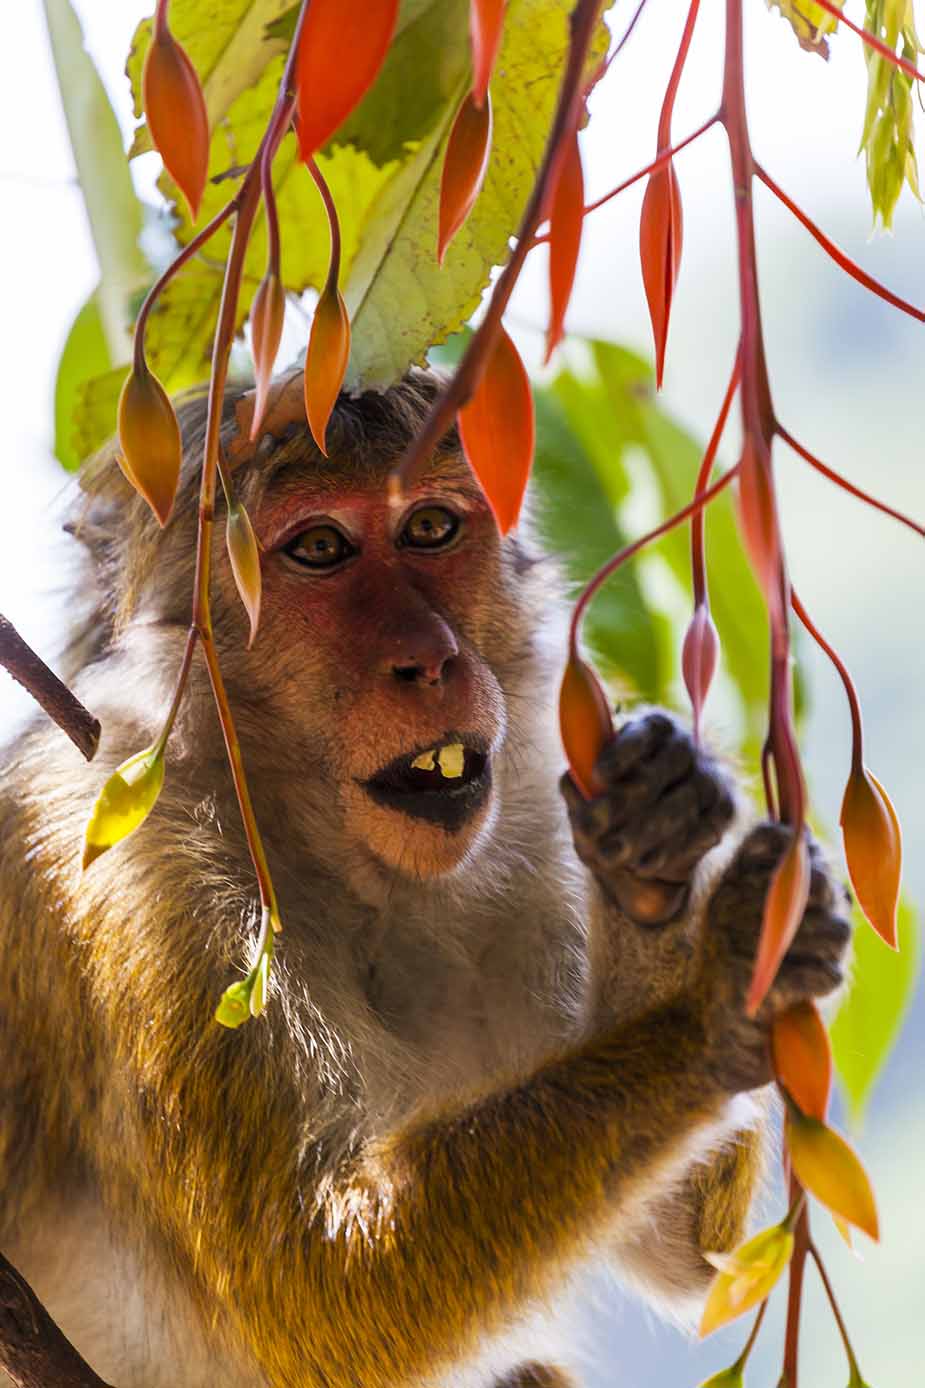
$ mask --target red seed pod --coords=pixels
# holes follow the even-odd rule
[[[684,639],[682,651],[682,673],[692,706],[695,738],[699,740],[702,713],[717,667],[720,649],[719,637],[706,601],[697,605]]]
[[[589,665],[573,653],[567,664],[560,689],[559,708],[560,731],[572,778],[586,799],[590,799],[603,789],[594,773],[594,767],[603,748],[614,736],[613,724],[607,698],[595,673]]]
[[[398,14],[399,0],[310,0],[303,25],[296,64],[297,130],[302,159],[307,162],[338,128],[370,88],[384,61],[392,39]]]
[[[266,406],[270,382],[282,334],[285,312],[285,292],[277,274],[268,269],[255,295],[251,309],[252,347],[255,366],[256,393],[250,439],[255,440],[260,430]]]
[[[563,335],[565,318],[572,291],[581,243],[584,213],[584,181],[577,131],[567,146],[554,190],[550,216],[549,250],[550,316],[546,339],[545,363],[547,363]]]
[[[126,478],[152,508],[161,526],[166,524],[171,512],[178,483],[182,458],[182,447],[179,426],[172,404],[159,381],[143,363],[132,370],[122,388],[118,406],[119,464]]]
[[[242,503],[235,501],[229,507],[227,515],[226,536],[227,549],[237,589],[249,617],[250,627],[248,647],[252,646],[258,629],[262,591],[262,580],[259,547],[249,516]]]
[[[756,577],[771,609],[779,602],[781,558],[776,506],[770,474],[770,456],[764,443],[747,437],[739,465],[738,480],[738,506],[740,530]]]
[[[780,964],[796,933],[802,919],[808,898],[810,879],[809,855],[805,835],[800,826],[796,831],[772,878],[765,903],[764,916],[753,974],[746,1002],[746,1010],[749,1016],[755,1015],[772,985]]]
[[[902,858],[902,842],[901,829],[895,809],[882,785],[865,767],[858,765],[851,773],[845,789],[840,817],[849,876],[862,911],[874,929],[891,948],[897,949],[897,911],[900,889]]]
[[[534,404],[528,376],[515,346],[503,328],[499,326],[497,339],[480,381],[468,403],[459,411],[458,420],[461,442],[468,462],[479,482],[495,517],[500,533],[505,535],[517,521],[533,460],[535,440]]]
[[[328,422],[342,385],[350,353],[350,322],[343,299],[336,287],[329,283],[321,294],[315,309],[305,363],[304,386],[306,415],[314,440],[323,454],[327,457],[326,432]]]
[[[467,94],[460,105],[448,140],[441,178],[437,257],[442,265],[449,244],[468,216],[478,196],[487,170],[490,152],[492,121],[490,98],[480,107],[476,106],[471,94]]]
[[[207,178],[209,154],[209,128],[204,96],[197,73],[185,51],[165,25],[157,26],[145,57],[142,75],[142,94],[144,110],[152,140],[162,158],[167,171],[185,197],[193,221],[197,219]]]
[[[824,1121],[828,1106],[832,1080],[832,1052],[828,1033],[816,1006],[808,1000],[796,1004],[774,1019],[771,1035],[771,1050],[775,1076],[804,1115]]]
[[[484,103],[488,90],[488,86],[501,41],[505,6],[505,0],[470,0],[470,34],[472,50],[473,72],[472,94],[477,107]]]
[[[661,389],[671,306],[680,267],[683,236],[683,218],[679,184],[671,161],[650,175],[643,202],[640,225],[640,254],[643,278],[655,343],[657,388]]]

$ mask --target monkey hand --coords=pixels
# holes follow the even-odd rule
[[[718,844],[735,813],[731,778],[718,763],[694,743],[692,736],[666,713],[656,710],[628,722],[602,751],[594,771],[604,789],[597,797],[586,801],[567,773],[560,782],[571,820],[576,851],[595,876],[605,894],[636,924],[647,927],[661,926],[678,917],[685,909],[695,868],[706,853]]]
[[[832,879],[817,843],[810,841],[811,878],[807,905],[801,923],[769,993],[754,1019],[745,1015],[745,1001],[752,974],[763,917],[766,894],[774,872],[791,838],[792,830],[777,823],[762,823],[748,834],[722,878],[710,902],[706,920],[703,970],[696,989],[704,1016],[710,1070],[731,1093],[762,1086],[772,1078],[769,1054],[769,1033],[774,1017],[798,1002],[827,996],[842,985],[851,930],[848,918],[849,902],[847,891]]]

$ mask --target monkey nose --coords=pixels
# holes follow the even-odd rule
[[[458,644],[450,627],[440,620],[425,630],[409,633],[395,641],[384,662],[389,673],[396,681],[423,686],[438,687],[445,683],[459,654]]]
[[[413,659],[392,663],[392,674],[399,682],[431,686],[439,686],[445,683],[454,662],[454,656],[450,655],[429,662]]]

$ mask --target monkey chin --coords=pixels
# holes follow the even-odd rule
[[[450,828],[433,820],[409,814],[399,808],[376,801],[363,786],[353,785],[347,792],[347,819],[373,856],[384,866],[408,878],[425,881],[448,876],[471,860],[488,836],[497,814],[496,797],[490,787]]]

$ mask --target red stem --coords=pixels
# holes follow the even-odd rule
[[[158,39],[163,37],[168,31],[168,8],[169,0],[157,0],[156,8],[153,20],[153,37]]]
[[[704,507],[730,483],[739,470],[737,465],[724,474],[721,478],[673,515],[643,536],[622,549],[602,566],[586,586],[574,608],[569,632],[570,654],[577,656],[578,634],[583,615],[589,603],[603,583],[619,568],[642,548],[665,534]]]
[[[331,251],[329,269],[323,292],[337,291],[339,279],[341,255],[341,235],[338,215],[334,201],[327,183],[319,169],[316,160],[313,158],[308,161],[308,168],[323,201],[329,225],[331,244]]]
[[[829,658],[836,669],[843,684],[849,705],[852,725],[852,771],[859,772],[863,765],[863,728],[861,707],[855,686],[846,666],[833,646],[825,639],[808,614],[796,592],[791,588],[790,595],[791,605],[795,614],[816,643]]]
[[[815,0],[819,7],[842,22],[882,57],[920,82],[925,82],[925,75],[921,74],[911,63],[899,56],[880,39],[848,18],[831,0]]]
[[[853,1381],[855,1377],[860,1378],[860,1374],[857,1361],[835,1293],[820,1254],[814,1242],[810,1241],[808,1251],[815,1263],[832,1310],[841,1337],[848,1361]]]
[[[801,1303],[806,1258],[809,1248],[809,1220],[808,1211],[805,1201],[794,1230],[795,1241],[789,1269],[788,1302],[783,1368],[783,1376],[788,1388],[798,1388],[798,1359]],[[800,1197],[802,1191],[798,1183],[791,1176],[791,1201]]]
[[[599,208],[643,178],[653,173],[667,164],[672,158],[702,135],[719,120],[718,111],[695,131],[672,147],[663,149],[651,162],[613,189],[585,207],[582,215],[586,216]],[[532,245],[538,245],[549,241],[549,232],[535,236]]]
[[[468,400],[477,386],[497,338],[502,318],[547,205],[549,193],[558,177],[562,156],[575,129],[583,96],[583,77],[587,55],[597,21],[601,0],[577,0],[570,17],[570,47],[555,114],[541,166],[518,231],[516,245],[494,288],[484,318],[472,338],[454,375],[435,400],[423,424],[388,479],[392,497],[399,497],[417,470],[431,454],[452,424],[458,411]]]
[[[895,294],[867,273],[833,243],[812,220],[776,183],[757,161],[754,166],[754,173],[778,199],[782,202],[810,233],[836,264],[859,283],[888,303],[921,322],[925,322],[925,312]]]
[[[829,480],[853,496],[911,529],[920,536],[925,537],[925,527],[907,515],[891,507],[858,487],[812,454],[801,444],[782,426],[778,424],[777,429],[779,435],[797,454]]]
[[[134,331],[134,367],[136,371],[145,370],[144,337],[147,320],[154,305],[163,291],[182,267],[218,230],[237,208],[239,193],[195,236],[182,248],[153,285],[146,296],[137,316]]]
[[[661,110],[658,128],[658,149],[663,149],[670,144],[670,130],[672,114],[677,91],[686,61],[699,10],[700,0],[691,0],[685,25],[675,62],[666,89]]]
[[[718,417],[704,455],[695,485],[695,496],[701,495],[706,488],[740,377],[741,351],[738,347],[732,371]],[[703,510],[698,510],[691,519],[691,563],[695,608],[708,600],[704,545],[705,514]]]

